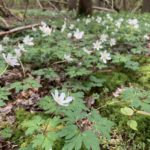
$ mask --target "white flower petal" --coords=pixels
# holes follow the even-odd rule
[[[61,93],[59,98],[61,102],[63,102],[66,95],[65,93]]]
[[[4,54],[2,54],[3,57],[8,65],[13,66],[13,67],[16,66],[20,65],[17,59],[18,58],[12,55],[13,54],[8,53],[7,56]]]
[[[33,40],[33,38],[28,35],[29,36],[26,36],[23,40],[23,42],[25,45],[32,46],[34,45]]]
[[[58,90],[54,90],[56,91],[53,93],[51,93],[51,94],[53,98],[56,103],[62,106],[68,106],[69,104],[73,99],[73,97],[69,96],[66,97],[66,94],[63,92],[59,94]]]
[[[65,103],[71,103],[69,102],[73,101],[73,97],[70,96],[66,98]]]

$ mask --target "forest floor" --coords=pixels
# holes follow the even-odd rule
[[[68,12],[42,11],[34,9],[27,12],[27,17],[24,22],[20,22],[13,18],[6,19],[11,29],[22,27],[29,25],[38,24],[37,26],[15,32],[1,36],[0,47],[0,144],[0,149],[5,150],[13,150],[17,149],[22,150],[48,150],[52,149],[57,150],[70,150],[74,149],[79,150],[84,150],[88,149],[97,150],[101,149],[120,150],[148,150],[150,147],[150,128],[149,124],[150,114],[150,49],[150,18],[149,14],[142,14],[114,13],[110,14],[106,13],[96,13],[92,16],[84,17],[83,16],[77,17],[74,12]]]

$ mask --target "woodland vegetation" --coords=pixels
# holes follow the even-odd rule
[[[58,0],[0,0],[0,150],[150,150],[150,47],[150,0]]]

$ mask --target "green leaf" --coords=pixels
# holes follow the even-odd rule
[[[65,144],[63,148],[61,149],[64,150],[71,150],[75,148],[77,149],[75,150],[80,150],[80,148],[82,144],[82,140],[79,130],[76,125],[69,125],[67,126],[60,131],[59,136],[61,137],[65,137]]]
[[[17,93],[21,91],[25,91],[32,88],[40,88],[41,86],[40,82],[39,84],[38,81],[35,80],[31,78],[28,78],[26,79],[21,82],[15,82],[11,84],[10,85],[10,89],[15,89]]]
[[[100,148],[99,141],[97,137],[93,132],[89,130],[90,131],[85,131],[82,135],[84,145],[87,149],[88,150],[100,150]]]
[[[106,118],[102,117],[97,110],[93,109],[91,113],[92,114],[88,116],[90,117],[88,117],[90,121],[94,123],[93,129],[99,133],[103,136],[107,138],[108,139],[110,139],[110,133],[111,129],[114,124],[114,123]]]
[[[8,95],[9,97],[10,93],[7,88],[0,88],[0,107],[5,105],[5,102],[4,101],[8,100]]]
[[[39,116],[35,116],[30,120],[26,120],[22,123],[22,127],[27,128],[25,132],[26,135],[32,135],[35,131],[39,131],[40,129],[40,125],[45,121]]]
[[[54,132],[49,132],[45,135],[41,134],[36,135],[33,140],[32,142],[33,146],[33,148],[38,148],[39,147],[43,150],[48,150],[52,149],[52,147],[54,143],[57,138],[57,134]]]
[[[69,125],[65,127],[62,129],[63,130],[59,132],[59,136],[61,137],[65,137],[65,139],[69,139],[73,137],[79,132],[77,126],[73,125]],[[71,132],[70,133],[70,131],[71,131]]]
[[[31,145],[27,145],[26,147],[22,147],[18,149],[20,150],[35,150],[32,146],[32,144],[29,144]]]
[[[127,124],[131,129],[136,130],[137,130],[137,122],[134,120],[129,120],[127,123]]]
[[[68,140],[66,140],[66,142],[63,148],[61,149],[64,150],[71,150],[75,149],[76,150],[80,150],[82,145],[82,136],[79,134],[75,136]]]
[[[0,100],[0,107],[5,106],[5,104],[3,100]]]
[[[125,64],[125,68],[126,68],[130,69],[134,71],[139,69],[139,63],[137,62],[131,61],[127,61]]]
[[[130,59],[130,56],[126,55],[128,56],[125,55],[122,55],[118,53],[116,53],[113,57],[113,58],[112,62],[115,63],[124,63],[130,61],[131,57]]]
[[[125,108],[121,108],[121,110],[120,110],[123,115],[131,116],[135,113],[134,112],[131,108],[127,107],[123,107]]]
[[[67,70],[67,74],[72,78],[79,76],[88,75],[92,72],[88,69],[81,67],[69,67]]]
[[[67,127],[62,130],[60,136],[61,134],[61,137],[65,136],[65,144],[62,150],[71,150],[75,149],[76,150],[80,150],[84,143],[85,148],[89,150],[100,150],[99,141],[97,135],[92,131],[88,130],[83,132],[83,133],[79,131],[79,130],[75,125],[71,125]]]
[[[51,68],[47,68],[43,69],[40,69],[32,72],[33,75],[44,76],[46,78],[50,79],[51,80],[55,80],[53,79],[58,78],[58,76],[56,72]]]
[[[38,105],[39,105],[39,107],[43,109],[48,113],[55,113],[53,112],[57,113],[55,112],[59,109],[57,109],[58,107],[56,103],[54,101],[50,96],[46,96],[42,98],[41,98]]]
[[[150,108],[149,110],[150,104],[150,92],[148,91],[146,91],[142,89],[135,88],[131,87],[133,88],[128,88],[124,91],[123,91],[122,95],[122,99],[126,101],[130,102],[131,107],[136,107],[134,108],[140,109],[144,111],[150,112]]]
[[[90,76],[90,80],[92,85],[92,87],[102,87],[105,80],[99,77],[99,78],[95,76]]]
[[[6,138],[10,138],[12,136],[13,132],[13,130],[11,128],[7,127],[6,128],[0,131],[0,136],[1,136],[6,139]]]

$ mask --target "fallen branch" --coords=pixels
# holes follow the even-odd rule
[[[68,5],[68,4],[69,3],[60,1],[54,0],[48,0],[51,2],[57,3],[61,4]]]
[[[111,12],[115,12],[115,10],[114,9],[110,9],[101,7],[93,6],[94,11],[95,10],[104,11]]]
[[[29,29],[31,29],[31,28],[40,26],[40,23],[36,24],[33,24],[25,26],[15,28],[8,31],[0,32],[0,36],[4,36],[7,35],[18,32]]]

